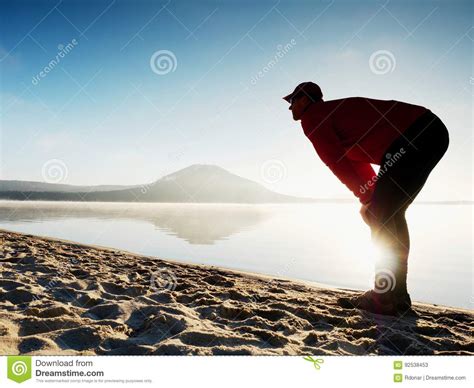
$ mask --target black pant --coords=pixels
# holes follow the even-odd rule
[[[423,187],[429,175],[446,151],[449,144],[449,136],[446,127],[436,115],[429,111],[420,117],[397,139],[391,144],[384,154],[377,177],[376,185],[368,210],[371,226],[372,238],[375,244],[382,248],[380,256],[377,261],[374,290],[378,292],[388,290],[392,291],[397,295],[407,295],[407,265],[410,246],[409,232],[405,217],[405,211]],[[407,300],[406,296],[400,298]]]
[[[413,201],[424,185],[429,175],[446,151],[449,144],[449,135],[447,129],[441,120],[432,111],[427,111],[414,122],[404,133],[389,146],[380,162],[380,168],[377,178],[375,189],[371,200],[370,213],[382,223],[399,211],[404,211]]]

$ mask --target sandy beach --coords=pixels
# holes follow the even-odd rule
[[[415,315],[400,317],[385,317],[339,306],[336,299],[341,296],[356,295],[356,291],[319,287],[300,282],[206,266],[184,264],[112,249],[4,231],[0,231],[0,354],[61,355],[226,355],[401,355],[474,354],[474,315],[472,311],[414,302]]]

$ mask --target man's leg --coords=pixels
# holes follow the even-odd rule
[[[431,172],[447,150],[449,143],[449,135],[445,126],[435,115],[429,113],[421,122],[417,121],[386,151],[385,159],[389,159],[398,152],[404,155],[386,169],[381,168],[375,189],[368,211],[371,225],[372,239],[376,246],[380,251],[376,266],[375,284],[374,289],[348,301],[341,298],[340,302],[343,307],[354,306],[368,311],[392,315],[405,311],[412,305],[407,290],[407,265],[410,246],[409,234],[405,216],[406,209],[420,192]]]
[[[342,307],[351,308],[355,307],[378,314],[398,315],[409,311],[411,307],[411,299],[407,291],[407,268],[410,245],[409,233],[405,217],[405,213],[409,200],[398,209],[394,209],[391,204],[400,205],[400,201],[396,201],[391,194],[397,193],[393,190],[387,190],[387,195],[383,204],[377,202],[379,206],[369,207],[369,213],[372,218],[371,230],[372,240],[378,251],[375,266],[374,288],[359,296],[351,298],[340,298],[339,303]]]
[[[389,291],[393,291],[392,296],[401,299],[408,296],[407,289],[407,272],[410,243],[409,233],[405,215],[407,209],[424,186],[431,172],[447,150],[449,143],[449,137],[446,127],[436,116],[436,120],[429,118],[430,123],[428,127],[422,129],[421,135],[416,135],[417,148],[413,147],[412,143],[398,144],[390,150],[389,154],[395,153],[398,147],[408,150],[381,178],[377,183],[369,213],[374,218],[374,224],[372,228],[372,240],[381,252],[380,259],[376,264],[375,286],[374,291],[383,293],[389,286]],[[405,143],[404,139],[400,139],[401,143]]]
[[[410,245],[409,235],[407,223],[405,217],[405,208],[391,214],[389,211],[388,215],[382,215],[379,219],[380,221],[372,227],[372,239],[374,244],[378,249],[378,254],[375,271],[375,278],[374,291],[380,294],[386,294],[390,296],[404,297],[407,293],[407,267]]]
[[[398,237],[400,244],[400,249],[401,253],[400,258],[401,258],[400,271],[400,286],[399,290],[403,293],[407,293],[407,272],[408,260],[410,248],[410,240],[408,227],[407,222],[405,216],[405,210],[401,213],[397,214],[396,221],[397,225]]]

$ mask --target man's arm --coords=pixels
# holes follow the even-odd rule
[[[342,146],[340,140],[337,136],[332,127],[330,119],[325,120],[311,132],[309,138],[321,159],[339,179],[343,183],[344,183],[363,204],[369,202],[374,189],[374,181],[373,179],[376,175],[370,163],[349,160],[346,155],[346,151]]]

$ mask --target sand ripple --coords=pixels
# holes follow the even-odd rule
[[[415,316],[394,318],[381,316],[337,306],[337,297],[355,292],[313,287],[301,283],[229,271],[213,267],[181,264],[114,250],[8,232],[0,231],[1,246],[0,251],[0,354],[106,354],[209,355],[241,354],[262,355],[344,354],[349,355],[378,354],[382,355],[417,354],[473,354],[473,315],[471,311],[414,303]]]

